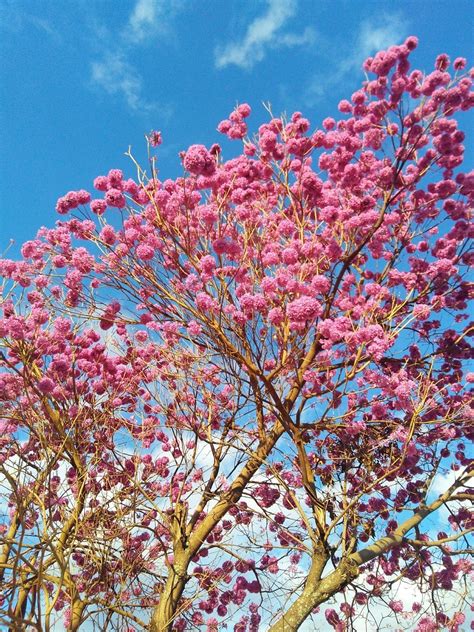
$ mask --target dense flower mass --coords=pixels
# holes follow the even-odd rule
[[[292,320],[302,322],[312,320],[316,317],[321,315],[323,310],[321,304],[316,299],[304,296],[288,303],[287,309],[289,318]]]
[[[465,59],[439,55],[429,75],[409,66],[418,41],[412,37],[365,61],[366,82],[339,105],[339,117],[326,117],[316,129],[302,113],[271,118],[249,136],[250,106],[239,104],[218,127],[224,146],[192,145],[182,154],[183,176],[162,180],[155,174],[134,181],[115,168],[93,180],[94,193],[72,190],[57,200],[58,223],[22,245],[22,260],[0,259],[4,290],[0,318],[0,548],[0,617],[14,627],[26,612],[32,628],[63,627],[71,632],[88,625],[156,632],[233,629],[237,632],[297,630],[302,624],[344,632],[375,612],[413,630],[460,630],[467,615],[464,583],[474,570],[466,541],[474,525],[469,506],[473,473],[468,447],[474,436],[469,306],[474,173],[463,166],[466,139],[461,127],[464,112],[473,107],[472,78]],[[236,158],[224,158],[229,139],[243,144]],[[162,144],[160,131],[146,137],[153,148]]]
[[[215,160],[209,151],[202,145],[192,145],[185,154],[183,163],[185,168],[192,174],[199,175],[212,176],[216,169]]]

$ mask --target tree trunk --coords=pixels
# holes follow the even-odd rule
[[[180,614],[177,610],[179,601],[181,597],[187,581],[187,569],[189,564],[190,558],[185,556],[176,558],[170,571],[158,605],[152,615],[150,626],[150,632],[171,632],[174,620]]]
[[[216,505],[190,535],[184,549],[181,541],[178,550],[174,549],[174,561],[160,597],[159,603],[152,615],[150,623],[150,632],[171,632],[173,622],[180,614],[176,611],[187,581],[187,572],[189,564],[192,558],[199,550],[211,531],[240,499],[245,488],[255,473],[262,465],[284,431],[282,424],[277,422],[274,428],[260,444],[253,455],[249,459],[226,493],[222,497]]]
[[[324,567],[317,559],[314,560],[302,593],[289,608],[286,613],[269,628],[268,632],[295,632],[309,616],[314,608],[325,602],[333,595],[341,591],[344,587],[355,579],[359,573],[359,568],[356,562],[348,558],[344,558],[341,562],[338,567],[323,580],[318,579]]]
[[[82,617],[84,609],[86,604],[76,595],[71,606],[71,622],[68,628],[68,632],[77,632],[82,622]]]

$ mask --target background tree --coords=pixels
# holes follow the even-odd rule
[[[93,186],[104,195],[93,200],[87,191],[70,192],[57,202],[58,213],[69,216],[22,247],[23,261],[1,260],[5,294],[0,325],[2,426],[0,470],[3,511],[1,529],[2,621],[12,629],[52,630],[59,615],[62,627],[72,631],[91,619],[100,629],[135,630],[296,630],[325,604],[326,624],[339,631],[354,629],[378,607],[379,626],[390,611],[399,627],[417,625],[417,631],[458,630],[465,617],[472,517],[465,503],[471,496],[472,463],[466,455],[466,443],[473,435],[469,336],[467,268],[473,259],[468,247],[474,176],[461,171],[464,135],[458,128],[457,113],[472,106],[471,81],[463,60],[440,55],[429,75],[410,69],[408,58],[416,43],[414,36],[364,62],[373,77],[339,107],[341,119],[326,118],[314,133],[300,112],[261,125],[253,142],[247,138],[248,105],[239,105],[218,128],[231,139],[243,139],[243,154],[225,161],[220,146],[192,145],[183,155],[184,176],[160,181],[153,151],[162,142],[159,132],[151,133],[149,174],[137,165],[137,178],[126,180],[118,169],[96,179]],[[416,602],[397,599],[397,586],[415,586]]]

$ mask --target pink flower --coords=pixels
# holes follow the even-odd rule
[[[329,117],[328,117],[323,120],[323,126],[327,131],[334,129],[336,122],[333,118]]]
[[[279,307],[275,307],[277,308],[272,308],[268,313],[268,319],[270,323],[277,326],[281,324],[284,320],[284,315],[283,310]]]
[[[217,129],[220,133],[224,134],[228,133],[232,125],[230,120],[226,119],[224,119],[218,124]]]
[[[188,323],[187,329],[188,333],[192,336],[198,336],[201,334],[202,330],[201,326],[195,321],[193,320]]]
[[[289,264],[293,264],[297,262],[298,260],[298,254],[296,250],[294,248],[288,247],[283,250],[281,256],[284,263]]]
[[[227,241],[223,238],[218,238],[212,242],[212,245],[214,250],[218,255],[223,254],[226,252],[227,245]]]
[[[250,115],[250,106],[247,104],[243,104],[239,106],[230,114],[228,119],[225,119],[219,123],[217,130],[231,139],[243,139],[247,132],[247,125],[243,119]]]
[[[138,257],[144,260],[149,260],[153,259],[154,255],[154,250],[150,245],[146,244],[140,244],[136,249],[136,253]]]
[[[210,255],[205,255],[200,261],[200,266],[202,271],[207,274],[211,274],[214,270],[216,266],[215,258]]]
[[[418,45],[418,38],[415,36],[410,36],[408,37],[407,37],[404,43],[407,48],[411,51],[415,49]]]
[[[316,299],[306,296],[304,296],[291,302],[287,306],[287,311],[289,318],[293,321],[302,322],[312,320],[322,314],[322,308],[320,303]]]
[[[426,616],[421,618],[414,632],[438,632],[439,629],[437,623],[430,617]]]
[[[147,138],[149,142],[152,147],[156,147],[162,144],[162,135],[161,131],[152,130]]]
[[[91,196],[89,192],[85,190],[80,190],[76,193],[79,204],[85,204],[90,202]]]
[[[413,316],[418,320],[425,320],[430,317],[431,310],[429,306],[427,305],[419,304],[414,306],[413,311]]]
[[[459,57],[454,60],[453,67],[456,70],[460,70],[464,69],[467,63],[467,61],[466,59],[462,57]]]
[[[72,612],[70,607],[69,607],[64,611],[63,618],[63,623],[65,628],[67,628],[70,626],[72,618]]]
[[[329,624],[333,627],[335,627],[339,622],[340,624],[340,619],[337,613],[334,609],[326,609],[325,612],[325,617]]]
[[[328,291],[330,287],[330,283],[329,279],[322,275],[315,275],[311,281],[311,285],[314,291],[318,293],[324,294]]]
[[[121,190],[123,186],[122,182],[123,178],[123,172],[119,169],[111,169],[108,174],[107,178],[107,182],[108,188],[117,188]]]
[[[237,107],[237,113],[243,118],[247,118],[251,113],[251,108],[247,103],[243,103]]]
[[[116,235],[115,231],[112,226],[108,225],[107,225],[101,230],[100,235],[99,235],[102,241],[109,245],[113,245],[115,243],[116,239]]]
[[[244,151],[245,155],[250,156],[250,157],[255,155],[257,150],[257,148],[254,143],[248,142],[246,142],[244,147]]]
[[[456,612],[453,617],[453,623],[456,625],[461,625],[466,621],[466,617],[464,613],[460,612]]]
[[[123,189],[125,191],[130,194],[134,196],[138,194],[139,190],[138,186],[134,181],[133,179],[129,179],[122,183]]]
[[[197,307],[201,310],[206,311],[210,311],[214,309],[215,305],[215,300],[210,296],[204,292],[198,292],[195,300]]]
[[[274,150],[277,142],[277,138],[276,134],[266,129],[260,136],[259,142],[261,149],[267,152],[270,152]]]
[[[295,229],[296,228],[294,224],[291,220],[286,220],[281,221],[278,227],[278,231],[282,236],[289,237],[294,233]]]
[[[211,176],[215,173],[216,167],[216,163],[214,158],[206,148],[204,145],[195,144],[189,147],[184,158],[184,166],[191,174],[198,175]]]
[[[69,206],[62,197],[57,202],[56,207],[56,211],[60,214],[67,214],[69,210]]]
[[[51,393],[54,389],[55,388],[55,384],[50,378],[44,377],[38,383],[38,388],[42,393],[47,394]]]
[[[125,198],[123,194],[120,190],[115,188],[112,188],[107,191],[105,196],[105,200],[108,206],[119,208],[123,208],[125,206],[126,202]]]
[[[448,55],[444,53],[438,55],[435,61],[435,67],[437,70],[444,71],[449,67],[450,60]]]
[[[81,272],[85,274],[89,273],[93,269],[94,265],[94,257],[87,252],[86,248],[82,247],[78,247],[73,253],[72,258],[72,262],[75,267]]]
[[[100,191],[106,191],[108,187],[108,183],[107,178],[106,176],[99,176],[94,179],[94,180],[93,184],[94,188]]]
[[[344,99],[339,102],[338,107],[339,111],[343,113],[351,113],[352,109],[352,105],[349,101]]]

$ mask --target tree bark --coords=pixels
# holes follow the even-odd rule
[[[179,615],[178,610],[178,605],[185,587],[187,579],[187,570],[191,558],[188,556],[175,559],[173,565],[170,571],[158,605],[152,615],[150,626],[150,632],[171,632],[175,618]]]
[[[314,560],[307,579],[302,593],[284,614],[281,618],[276,621],[269,629],[268,632],[295,632],[307,618],[311,614],[312,610],[338,592],[345,586],[354,580],[359,575],[359,568],[356,562],[348,558],[343,559],[337,568],[325,578],[321,581],[319,578],[326,562],[326,557],[324,563],[318,574],[317,570],[321,563],[316,559]]]

